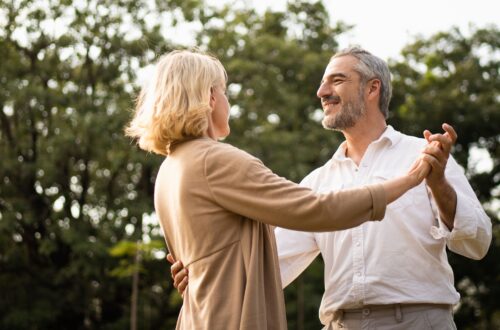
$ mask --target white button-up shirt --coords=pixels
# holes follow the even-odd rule
[[[487,253],[492,237],[491,223],[466,178],[463,170],[450,155],[446,170],[446,177],[457,193],[457,206],[453,229],[451,233],[441,220],[431,194],[424,182],[408,192],[387,207],[385,218],[380,222],[369,222],[352,229],[334,232],[310,233],[275,228],[283,286],[289,285],[321,252],[325,264],[324,277],[325,292],[320,307],[320,319],[324,325],[331,321],[333,311],[340,309],[357,308],[363,305],[401,303],[431,303],[456,304],[460,296],[454,287],[453,273],[447,259],[446,246],[454,252],[473,259],[480,259]],[[426,140],[405,135],[388,126],[380,138],[370,144],[359,166],[345,156],[345,141],[328,162],[308,175],[301,184],[319,192],[329,192],[383,181],[406,173],[426,144]]]

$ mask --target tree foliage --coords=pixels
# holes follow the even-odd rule
[[[130,280],[112,276],[120,260],[109,254],[109,249],[122,240],[139,239],[146,233],[158,240],[158,232],[144,233],[143,216],[152,212],[153,178],[159,159],[139,153],[123,135],[123,128],[128,120],[137,88],[135,84],[137,70],[155,57],[156,52],[166,51],[169,46],[159,33],[159,27],[146,25],[146,2],[136,1],[36,1],[1,1],[2,24],[0,40],[1,64],[0,121],[1,125],[0,146],[1,157],[0,238],[0,292],[0,328],[10,329],[39,328],[43,329],[122,328],[128,321]],[[142,289],[149,315],[167,315],[165,308],[174,316],[175,310],[169,300],[172,289],[159,270],[166,272],[168,267],[162,260],[150,264],[149,281],[156,276],[164,294],[153,296],[161,305],[146,296],[156,289],[151,286]],[[156,318],[149,325],[170,325],[174,322],[166,318]],[[150,49],[148,42],[157,48]]]
[[[141,69],[169,50],[180,47],[170,40],[179,24],[192,23],[197,26],[194,37],[198,46],[217,55],[228,69],[232,132],[227,141],[259,157],[278,174],[297,181],[330,158],[342,136],[320,128],[322,112],[315,94],[325,66],[337,47],[336,37],[350,28],[344,24],[330,25],[329,16],[321,2],[289,1],[287,11],[258,13],[251,9],[235,6],[209,7],[203,1],[85,0],[76,2],[64,0],[0,0],[0,238],[0,329],[123,329],[131,326],[132,296],[136,296],[138,329],[173,328],[182,299],[171,286],[168,263],[164,260],[165,247],[154,217],[152,199],[154,176],[162,158],[139,151],[123,134],[138,90]],[[499,152],[498,121],[499,85],[499,30],[495,27],[485,27],[466,37],[455,29],[409,45],[402,51],[403,60],[390,62],[395,81],[390,122],[403,132],[418,135],[425,127],[437,132],[440,122],[447,121],[456,127],[461,136],[454,155],[466,168],[476,191],[490,211],[498,237]],[[499,293],[497,261],[499,244],[496,239],[488,256],[472,268],[470,260],[450,255],[456,274],[456,281],[464,297],[456,317],[460,328],[472,328],[473,323],[485,329],[497,326],[499,318],[495,298]],[[320,328],[317,313],[323,289],[322,263],[318,259],[295,283],[285,290],[289,329]],[[492,170],[480,172],[474,169],[470,154],[474,150],[486,150],[492,160]]]

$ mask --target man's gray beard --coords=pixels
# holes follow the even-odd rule
[[[357,100],[349,102],[342,106],[339,113],[332,115],[327,115],[323,118],[322,123],[323,127],[326,129],[341,131],[348,128],[353,127],[361,116],[365,114],[365,106],[360,96]]]

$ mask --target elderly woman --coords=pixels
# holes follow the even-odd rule
[[[274,174],[258,159],[239,149],[217,140],[229,134],[229,104],[225,93],[227,77],[224,67],[217,59],[209,55],[190,51],[174,51],[159,59],[150,83],[140,94],[134,118],[127,129],[127,135],[137,138],[142,149],[167,156],[158,172],[155,188],[155,207],[169,251],[175,259],[182,260],[190,275],[189,283],[177,324],[177,329],[286,329],[284,301],[272,226],[314,232],[341,230],[357,226],[366,221],[383,219],[386,205],[420,182],[429,170],[428,164],[419,160],[406,176],[380,184],[320,195]]]

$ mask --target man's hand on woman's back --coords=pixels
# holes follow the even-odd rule
[[[174,282],[174,286],[178,291],[182,297],[188,284],[188,277],[189,273],[187,268],[184,267],[181,261],[176,261],[170,253],[167,256],[167,260],[172,264],[171,269],[171,275]]]

